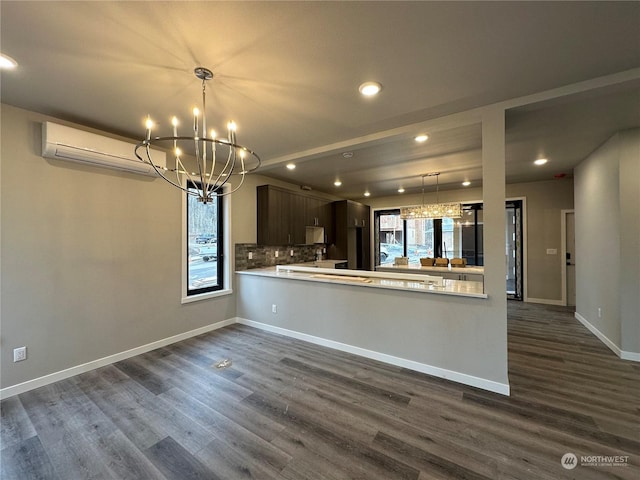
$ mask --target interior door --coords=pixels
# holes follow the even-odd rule
[[[573,212],[568,212],[566,216],[566,280],[567,306],[576,306],[576,287],[575,258],[575,217]]]

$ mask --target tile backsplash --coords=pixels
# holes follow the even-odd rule
[[[322,252],[326,245],[319,244],[310,245],[278,246],[267,246],[252,244],[235,244],[235,267],[236,271],[279,265],[298,263],[310,262],[315,261],[318,250]],[[323,258],[326,258],[326,254],[323,254]],[[250,253],[252,258],[249,259]],[[278,255],[276,258],[276,251]]]

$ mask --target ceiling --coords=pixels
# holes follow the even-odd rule
[[[0,2],[0,49],[20,62],[18,70],[1,72],[1,102],[132,138],[142,138],[147,114],[169,133],[171,114],[188,119],[191,108],[199,103],[201,87],[192,70],[200,64],[211,69],[216,77],[208,84],[209,123],[215,115],[220,127],[232,118],[238,123],[238,142],[256,151],[265,162],[260,173],[346,198],[361,198],[365,189],[375,196],[393,195],[401,185],[408,191],[419,189],[421,174],[439,171],[441,188],[459,188],[463,179],[480,186],[482,173],[480,124],[452,125],[433,120],[469,109],[622,72],[636,72],[626,81],[593,90],[509,109],[506,118],[507,182],[541,181],[562,173],[571,174],[573,167],[618,130],[640,126],[640,54],[640,2],[55,2],[4,1]],[[357,86],[372,79],[383,84],[383,91],[375,98],[360,97]],[[543,155],[550,160],[544,167],[533,167],[531,162]],[[431,139],[418,145],[412,137],[424,131]],[[288,171],[284,164],[293,161],[297,169]],[[339,188],[332,185],[337,178],[343,182]]]

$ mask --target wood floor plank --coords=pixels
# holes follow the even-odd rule
[[[254,456],[249,453],[249,451],[236,443],[235,448],[225,441],[218,438],[215,438],[198,453],[197,457],[202,463],[213,471],[221,478],[239,480],[284,480],[285,478],[280,473],[281,469],[276,467],[262,456],[258,454]],[[288,466],[288,462],[281,468]]]
[[[140,357],[137,358],[124,360],[114,364],[115,367],[121,370],[131,378],[150,391],[151,393],[158,394],[163,392],[170,388],[170,387],[162,378],[140,365],[138,360]]]
[[[401,404],[407,405],[411,399],[407,396],[398,394],[395,392],[374,387],[369,384],[319,368],[288,358],[284,358],[280,363],[296,369],[306,374],[320,376],[321,378],[328,379],[343,387],[354,389],[358,391],[364,392],[378,396],[385,400],[387,400]]]
[[[59,479],[63,480],[56,472],[38,436],[33,436],[13,444],[2,449],[0,460],[1,467],[0,478],[6,479],[55,480]]]
[[[440,474],[448,478],[456,478],[462,480],[492,480],[495,476],[490,477],[476,473],[457,464],[413,446],[383,432],[379,432],[373,442],[383,447],[387,451],[399,453],[402,459],[408,458],[414,467],[428,474]]]
[[[29,418],[22,405],[18,396],[14,396],[7,399],[0,403],[0,449],[4,450],[13,446],[19,445],[24,441],[37,435],[37,434]]]
[[[367,464],[372,468],[370,475],[374,479],[374,468],[387,478],[410,479],[417,479],[419,472],[406,464],[370,448],[362,442],[338,434],[324,427],[313,419],[309,418],[302,412],[287,410],[284,404],[273,398],[258,394],[253,394],[242,401],[247,403],[269,415],[294,428],[298,431],[304,431],[308,439],[321,440],[316,445],[327,445],[327,455],[336,457],[346,452],[353,458],[352,462],[362,462]]]
[[[203,464],[196,458],[179,444],[171,437],[166,438],[155,444],[144,451],[147,456],[168,480],[222,480],[214,472]]]
[[[195,399],[190,398],[189,394],[174,388],[160,396],[170,405],[206,429],[211,438],[221,440],[215,444],[225,443],[230,447],[250,458],[254,458],[278,471],[285,467],[291,459],[289,455],[274,446],[226,417]],[[203,448],[210,448],[210,442]]]
[[[229,394],[227,390],[220,389],[218,384],[209,382],[202,378],[195,372],[189,372],[183,363],[172,364],[159,361],[157,366],[173,376],[172,381],[176,388],[188,393],[191,397],[224,416],[266,441],[272,440],[284,427],[276,422],[248,409],[246,405],[240,402],[238,396]],[[247,388],[238,384],[237,386],[242,392],[241,398],[246,397]]]
[[[79,393],[71,381],[65,380],[20,395],[20,399],[36,430],[40,441],[59,478],[79,478],[86,479],[110,478],[114,476],[113,472],[107,467],[106,460],[98,445],[99,440],[114,432],[115,428],[84,395]]]
[[[78,385],[85,393],[138,449],[145,449],[163,439],[168,434],[162,425],[156,425],[145,411],[143,406],[136,401],[134,395],[129,391],[143,388],[133,380],[128,377],[120,370],[110,365],[99,370],[83,374],[78,377]]]

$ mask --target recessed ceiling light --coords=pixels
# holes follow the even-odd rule
[[[422,134],[415,137],[415,141],[421,143],[427,141],[429,137],[426,134]]]
[[[382,87],[381,83],[375,82],[366,82],[361,84],[359,88],[360,93],[365,96],[373,96],[377,94],[381,91]]]
[[[365,191],[364,194],[365,197],[369,197],[371,195],[369,191]]]
[[[472,183],[469,181],[466,181],[462,182],[462,185],[465,186],[465,187],[470,185]]]
[[[340,180],[336,180],[334,183],[335,186],[338,187],[342,185],[342,182]]]
[[[296,165],[292,163],[288,163],[286,166],[286,168],[290,170],[294,170],[296,167]]]
[[[350,151],[346,151],[348,152],[343,152],[342,155],[345,158],[352,158],[354,154]]]
[[[7,55],[3,54],[0,54],[0,69],[13,69],[17,67],[18,63],[12,58]]]
[[[404,193],[405,191],[405,189],[401,187],[398,189],[398,193]]]
[[[535,166],[536,165],[542,165],[546,164],[548,160],[545,158],[541,158],[534,161]]]

